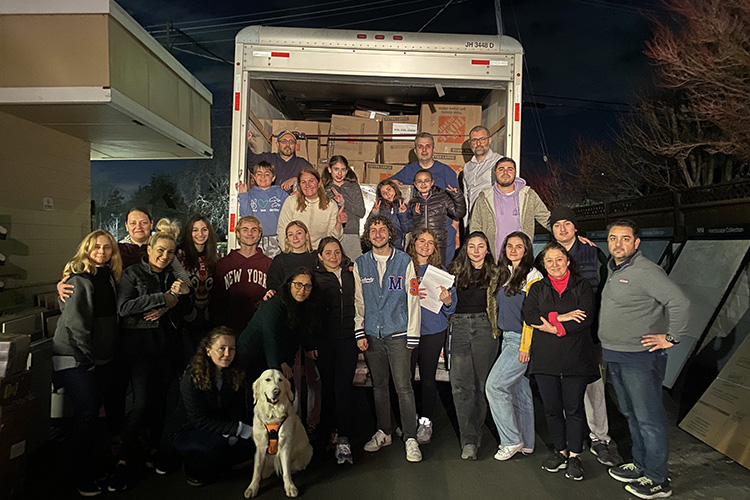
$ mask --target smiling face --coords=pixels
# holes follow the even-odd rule
[[[268,170],[258,166],[254,176],[254,178],[257,186],[262,189],[268,189],[272,184],[275,179],[275,175]]]
[[[434,184],[434,181],[430,175],[426,173],[420,173],[415,176],[414,185],[418,192],[424,196],[429,195],[430,190]]]
[[[318,192],[319,182],[317,178],[313,175],[309,173],[305,172],[300,175],[299,187],[302,193],[306,198],[310,199],[314,199],[318,197]]]
[[[468,240],[467,245],[467,255],[473,267],[477,269],[482,267],[488,251],[487,245],[484,239],[480,237],[473,237]]]
[[[110,239],[103,235],[96,237],[94,245],[88,255],[91,262],[97,267],[105,265],[106,263],[110,261],[113,251],[112,245]]]
[[[621,264],[634,254],[638,248],[641,240],[635,236],[632,228],[627,226],[614,226],[609,230],[608,241],[608,245],[610,253],[613,257],[616,265]]]
[[[138,245],[146,244],[153,228],[153,223],[149,218],[147,214],[136,210],[129,213],[127,217],[126,224],[129,235],[132,242]]]
[[[568,270],[569,260],[561,250],[553,248],[547,251],[543,259],[545,268],[548,274],[555,279],[560,279],[564,277]]]
[[[427,263],[427,259],[435,252],[435,242],[433,236],[426,231],[418,236],[415,241],[415,250],[420,264]]]
[[[342,253],[340,245],[335,242],[330,242],[325,245],[321,254],[319,254],[319,259],[327,271],[332,272],[340,268],[342,261]]]
[[[304,274],[300,274],[293,277],[290,284],[290,292],[295,301],[302,303],[310,296],[313,285],[310,276]]]
[[[346,177],[348,171],[348,167],[342,163],[338,162],[333,164],[328,167],[328,170],[331,175],[333,182],[337,185],[341,185],[344,181]]]
[[[511,262],[514,267],[518,265],[523,257],[525,253],[525,247],[524,243],[522,239],[517,237],[512,237],[508,239],[505,248],[506,256]]]
[[[390,185],[384,184],[380,190],[382,198],[391,203],[395,200],[396,196],[396,192],[394,188]]]
[[[175,242],[168,238],[160,238],[155,242],[153,248],[150,244],[147,248],[148,261],[152,270],[156,272],[161,272],[172,262],[175,252],[176,247]]]
[[[296,141],[295,137],[291,134],[288,133],[278,138],[278,150],[281,157],[285,159],[289,159],[296,151]]]
[[[214,341],[210,347],[206,349],[207,354],[216,367],[221,370],[230,366],[236,354],[236,341],[234,336],[228,335],[219,335]]]
[[[306,246],[307,232],[301,227],[297,225],[291,225],[287,230],[286,235],[288,244],[292,249],[292,253],[304,253],[306,250]]]
[[[209,236],[209,230],[206,224],[201,219],[193,223],[191,234],[193,242],[196,248],[200,251],[202,251]]]
[[[260,227],[252,221],[245,221],[237,228],[236,232],[241,247],[251,247],[257,245],[262,235]]]
[[[429,162],[433,158],[434,148],[434,143],[430,138],[424,137],[416,140],[414,151],[419,161],[425,162]]]
[[[390,236],[388,228],[386,225],[379,222],[375,222],[370,226],[368,235],[373,248],[378,249],[382,249],[388,245]]]

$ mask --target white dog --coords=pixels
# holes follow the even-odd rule
[[[313,450],[299,416],[294,411],[292,405],[294,398],[290,383],[279,370],[270,369],[265,371],[253,384],[254,403],[253,436],[256,448],[252,481],[243,494],[247,498],[255,497],[258,493],[261,479],[269,477],[273,471],[282,476],[286,495],[290,497],[297,497],[298,490],[292,481],[291,474],[306,468],[312,458]]]

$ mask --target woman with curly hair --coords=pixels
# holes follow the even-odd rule
[[[58,322],[53,339],[53,365],[56,385],[66,389],[66,393],[73,403],[74,411],[69,438],[72,451],[72,473],[79,493],[83,496],[92,496],[101,493],[101,488],[96,482],[96,432],[95,428],[100,407],[111,398],[114,350],[119,329],[117,316],[116,285],[122,275],[122,263],[117,243],[109,231],[97,230],[86,236],[80,244],[74,257],[65,267],[63,275],[78,290],[65,302],[61,302],[62,314]]]
[[[184,457],[184,466],[188,484],[195,486],[200,486],[213,479],[236,464],[248,459],[252,455],[251,428],[252,411],[244,373],[233,365],[236,352],[236,338],[229,327],[216,327],[202,339],[180,382],[180,390],[188,421],[174,440],[175,449]]]
[[[336,203],[327,195],[319,173],[313,167],[306,167],[300,171],[297,177],[298,188],[296,196],[291,196],[285,200],[280,213],[277,228],[277,235],[283,235],[288,223],[294,220],[302,221],[308,228],[313,248],[317,248],[320,240],[326,236],[333,236],[340,240],[343,233],[343,226],[348,219],[343,206],[339,208]]]

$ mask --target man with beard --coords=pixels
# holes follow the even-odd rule
[[[533,189],[526,185],[526,180],[516,176],[516,164],[514,160],[508,157],[501,157],[494,166],[495,184],[482,190],[475,203],[471,217],[471,231],[481,231],[486,235],[490,243],[492,254],[496,256],[498,251],[502,251],[502,243],[507,235],[515,231],[522,231],[533,241],[535,220],[548,229],[550,213],[544,203]]]
[[[374,452],[392,443],[392,432],[389,381],[391,375],[397,393],[407,460],[411,462],[421,462],[422,456],[416,439],[417,421],[415,401],[411,383],[411,351],[419,345],[421,314],[419,299],[419,286],[412,260],[407,254],[391,246],[396,234],[393,224],[386,216],[377,215],[368,219],[364,229],[364,237],[373,249],[357,258],[353,270],[355,285],[355,336],[360,351],[365,351],[372,379],[378,430],[364,446],[365,451]]]
[[[492,185],[493,181],[493,168],[502,156],[490,149],[492,142],[492,138],[488,129],[480,124],[471,129],[469,136],[469,143],[474,154],[470,161],[466,163],[463,172],[463,181],[464,191],[467,201],[467,214],[464,220],[465,225],[469,226],[470,214],[475,202],[482,190]]]
[[[255,153],[250,150],[250,141],[253,136],[252,132],[248,131],[247,171],[252,172],[254,166],[261,161],[266,161],[272,164],[274,167],[276,178],[273,185],[278,185],[287,192],[291,192],[297,175],[304,167],[313,167],[306,159],[296,156],[296,149],[299,133],[288,130],[283,130],[277,136],[278,153],[267,152]]]

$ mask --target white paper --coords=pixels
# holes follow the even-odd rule
[[[436,314],[439,312],[443,304],[439,298],[441,291],[441,286],[449,290],[453,285],[455,277],[447,272],[430,265],[429,264],[420,284],[420,288],[426,289],[427,296],[419,301],[421,306]]]
[[[418,130],[418,124],[412,123],[399,123],[393,122],[393,135],[406,134],[416,134],[411,136],[395,137],[391,138],[394,140],[413,141]]]

